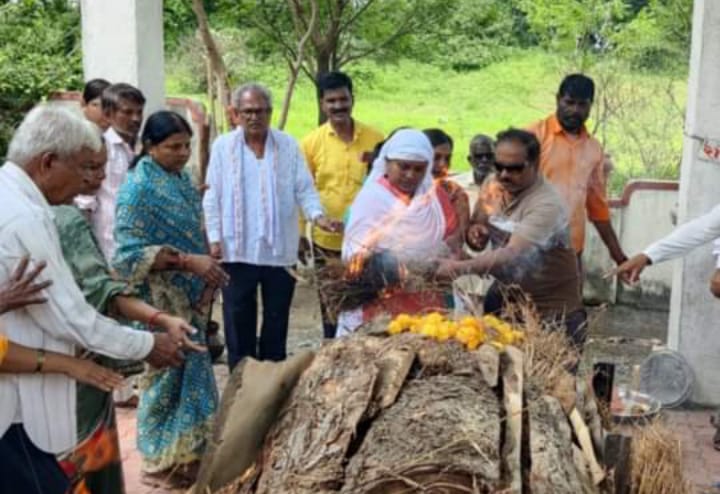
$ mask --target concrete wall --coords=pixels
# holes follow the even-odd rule
[[[677,182],[661,181],[636,181],[628,183],[621,197],[610,201],[613,225],[623,248],[628,256],[634,255],[655,241],[670,233],[674,227],[672,216],[676,208],[678,197],[678,186]],[[583,258],[586,274],[584,293],[588,302],[605,303],[623,303],[645,308],[668,310],[673,276],[673,262],[665,263],[646,269],[639,284],[633,287],[619,283],[614,279],[605,279],[603,275],[615,266],[593,225],[588,223],[586,245]]]

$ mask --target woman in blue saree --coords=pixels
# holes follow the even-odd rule
[[[179,114],[161,110],[148,118],[141,137],[143,149],[131,168],[118,196],[115,230],[117,249],[113,262],[118,274],[134,285],[145,300],[152,305],[187,320],[198,330],[191,339],[205,345],[209,306],[214,292],[228,280],[217,261],[208,255],[201,222],[202,214],[200,194],[183,168],[190,157],[191,127]],[[163,484],[169,478],[180,478],[192,483],[198,462],[203,455],[217,405],[217,390],[208,352],[185,353],[184,365],[180,368],[162,369],[148,368],[140,380],[140,398],[137,417],[138,449],[142,457],[143,481],[153,485]]]

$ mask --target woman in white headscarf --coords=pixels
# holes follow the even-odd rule
[[[430,262],[460,249],[463,236],[458,227],[458,218],[444,189],[435,187],[431,173],[433,149],[428,138],[420,130],[402,129],[393,134],[383,146],[373,165],[370,175],[350,208],[346,223],[342,252],[343,262],[348,263],[358,256],[366,259],[374,252],[386,251],[403,263]],[[446,294],[434,292],[407,293],[399,292],[354,310],[340,313],[337,336],[349,333],[380,312],[398,313],[449,308]]]

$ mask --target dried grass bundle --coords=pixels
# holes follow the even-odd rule
[[[689,494],[693,491],[691,483],[685,480],[683,476],[683,466],[680,442],[669,429],[659,421],[654,422],[638,429],[633,435],[632,456],[632,479],[631,494]]]
[[[566,335],[565,329],[560,323],[541,321],[535,309],[529,303],[514,305],[512,313],[523,322],[517,324],[523,328],[525,335],[525,340],[521,347],[525,355],[525,378],[545,393],[553,395],[555,391],[563,386],[568,374],[568,370],[574,368],[580,360],[580,354]]]
[[[316,270],[315,282],[320,292],[329,315],[334,318],[342,311],[352,310],[391,294],[395,290],[403,290],[417,292],[440,292],[449,291],[453,288],[450,282],[437,280],[433,278],[434,269],[427,264],[419,265],[397,265],[397,271],[383,272],[381,268],[382,262],[366,262],[360,273],[353,276],[349,272],[347,266],[338,260],[328,260],[324,265]]]

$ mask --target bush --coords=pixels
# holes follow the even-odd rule
[[[0,44],[0,156],[5,156],[12,132],[28,110],[54,90],[80,87],[83,82],[80,46],[80,10],[74,2],[60,1],[26,1],[6,3],[0,7],[0,39],[13,41]]]

